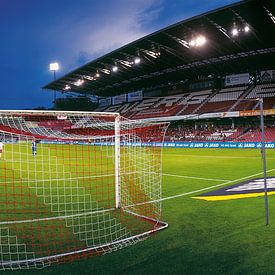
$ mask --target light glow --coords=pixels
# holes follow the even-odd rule
[[[206,38],[203,36],[201,35],[197,37],[196,42],[196,46],[200,47],[201,46],[205,44],[206,42]]]
[[[142,60],[138,57],[134,59],[134,64],[136,64],[136,65],[140,63],[141,61]]]
[[[237,28],[233,28],[232,32],[231,32],[233,36],[237,36],[238,34],[239,33]]]
[[[246,33],[250,31],[250,30],[249,26],[245,26],[244,28],[244,32],[246,32]]]
[[[59,65],[56,61],[55,63],[51,63],[49,66],[50,71],[58,71],[59,69]]]
[[[192,47],[199,47],[204,45],[207,41],[205,36],[201,35],[197,36],[194,40],[193,38],[189,43],[189,46]]]
[[[84,80],[80,79],[78,80],[74,83],[74,85],[79,86],[81,86],[84,82]]]
[[[70,85],[66,85],[64,89],[66,90],[70,90],[71,89]]]
[[[190,46],[193,47],[197,44],[196,43],[195,40],[191,40],[189,43]]]
[[[161,53],[160,51],[159,51],[155,53],[156,57],[160,57]]]
[[[118,70],[118,68],[119,67],[116,66],[112,67],[112,71],[115,72],[119,71]]]

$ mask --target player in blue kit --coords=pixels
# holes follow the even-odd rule
[[[35,156],[36,156],[37,152],[36,142],[35,139],[32,143],[32,155]]]

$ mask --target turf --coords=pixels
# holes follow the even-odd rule
[[[265,227],[264,206],[263,197],[226,201],[211,202],[196,200],[191,198],[195,194],[191,194],[180,197],[163,201],[163,219],[169,223],[168,229],[162,231],[145,241],[121,250],[103,256],[64,265],[52,266],[39,271],[33,270],[26,272],[31,275],[39,273],[50,274],[166,274],[269,274],[275,273],[275,267],[273,263],[275,250],[274,245],[275,237],[273,233],[275,226],[275,196],[269,196],[270,216],[270,225]],[[262,164],[259,150],[215,149],[163,149],[163,197],[178,195],[223,183],[227,180],[236,180],[257,174],[262,172]],[[275,169],[275,150],[267,150],[267,170]],[[23,274],[27,271],[16,271],[11,274]],[[275,176],[275,170],[268,172],[269,176]],[[177,175],[187,176],[187,178],[170,176]],[[211,180],[196,179],[192,177],[212,179]]]

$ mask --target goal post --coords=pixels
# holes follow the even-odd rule
[[[120,115],[116,115],[115,120],[115,161],[115,186],[116,204],[116,208],[119,208],[120,206]]]
[[[156,232],[167,227],[167,223],[161,221],[161,159],[163,138],[168,124],[161,122],[131,121],[115,113],[28,111],[0,111],[0,141],[2,145],[2,152],[0,162],[0,270],[39,268],[56,263],[63,263],[107,253],[136,243]]]

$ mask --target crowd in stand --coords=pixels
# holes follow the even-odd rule
[[[188,123],[182,122],[172,123],[168,129],[166,133],[165,140],[174,142],[185,141],[229,141],[256,142],[261,141],[261,137],[260,124],[255,121],[251,121],[248,123],[240,123],[236,126],[231,124],[219,125],[215,124],[215,122],[193,123]],[[265,138],[267,142],[275,141],[275,122],[269,121],[265,126]]]

